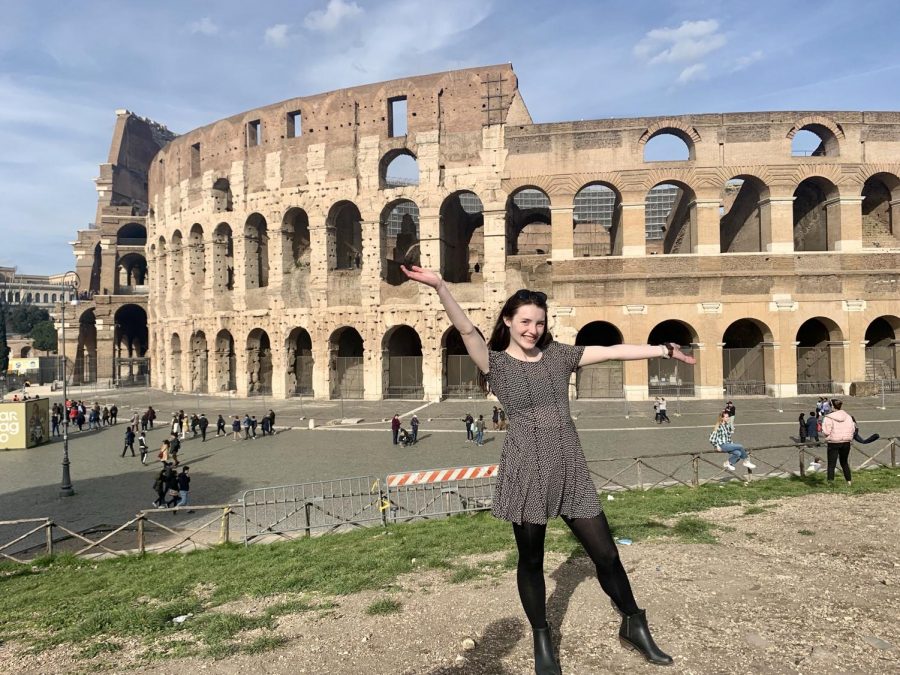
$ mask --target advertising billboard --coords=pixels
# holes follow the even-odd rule
[[[0,449],[21,449],[30,448],[49,441],[49,398],[39,398],[21,402],[9,403],[0,403]]]

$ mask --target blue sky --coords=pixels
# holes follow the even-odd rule
[[[0,265],[17,265],[21,273],[53,274],[75,265],[69,241],[94,218],[96,203],[93,179],[107,157],[116,108],[127,108],[181,133],[241,111],[293,97],[405,76],[512,61],[520,88],[535,121],[543,122],[627,116],[762,110],[900,110],[900,42],[896,37],[896,3],[885,0],[717,3],[682,0],[629,2],[509,0],[339,0],[171,2],[0,0]]]

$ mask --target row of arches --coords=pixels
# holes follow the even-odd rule
[[[69,302],[74,300],[76,296],[72,293],[54,292],[36,292],[14,291],[10,290],[4,292],[0,290],[0,299],[4,300],[7,304],[30,303],[43,304],[48,304],[66,301],[67,297]]]
[[[239,345],[230,331],[224,328],[212,336],[199,329],[187,336],[172,332],[167,343],[171,389],[200,392],[233,390],[237,387],[238,348],[245,350],[246,377],[249,395],[271,395],[274,377],[282,377],[273,366],[273,349],[283,349],[285,389],[288,396],[314,395],[314,371],[317,366],[310,334],[300,326],[288,333],[283,345],[274,344],[266,330],[255,327]],[[718,339],[722,349],[722,384],[727,396],[766,395],[777,380],[774,332],[759,319],[746,318],[732,322]],[[802,323],[794,337],[798,394],[835,392],[837,383],[846,381],[843,361],[835,353],[845,345],[841,327],[827,317],[814,317]],[[425,395],[422,340],[414,328],[401,324],[386,331],[380,343],[382,398],[420,399]],[[364,339],[353,326],[343,326],[331,332],[327,345],[328,398],[362,398],[366,395],[364,371],[368,355]],[[441,338],[441,392],[444,397],[465,398],[482,396],[477,369],[467,354],[457,329],[451,327]],[[891,315],[872,320],[866,331],[866,377],[872,379],[898,379],[897,339],[900,319]],[[675,360],[652,360],[648,362],[647,385],[649,395],[695,396],[695,375],[701,367],[687,368]],[[608,362],[580,368],[576,376],[576,395],[581,398],[620,398],[624,396],[624,363]],[[674,318],[657,324],[646,337],[649,344],[676,342],[690,352],[701,338],[690,324]],[[582,327],[576,335],[575,344],[610,346],[624,342],[621,331],[612,323],[597,320]],[[706,351],[704,358],[712,358],[713,352]]]

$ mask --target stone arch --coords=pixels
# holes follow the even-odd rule
[[[602,181],[592,181],[582,186],[575,195],[573,202],[573,257],[584,257],[620,254],[622,249],[621,230],[622,201],[620,191],[610,183]]]
[[[117,231],[117,246],[145,246],[147,241],[147,231],[144,225],[132,222],[121,226]]]
[[[282,221],[283,241],[282,245],[283,257],[283,269],[287,272],[297,268],[308,270],[310,268],[311,244],[308,215],[304,209],[297,207],[287,209]]]
[[[362,230],[361,223],[362,219],[358,207],[351,201],[343,200],[334,204],[330,210],[326,222],[328,249],[328,270],[359,270],[362,265]]]
[[[286,391],[289,396],[314,396],[313,381],[314,358],[312,348],[312,340],[307,330],[301,327],[296,327],[290,333],[285,342],[286,364]]]
[[[180,335],[176,332],[171,335],[169,343],[170,347],[169,353],[170,353],[169,372],[171,384],[171,391],[176,392],[184,391],[181,379],[182,365],[182,349]]]
[[[509,196],[506,206],[506,243],[508,255],[524,255],[535,254],[546,255],[551,252],[551,216],[550,212],[551,202],[547,193],[540,188],[532,185],[527,185],[517,189]]]
[[[383,398],[421,399],[424,397],[422,362],[423,358],[421,340],[416,330],[406,324],[390,328],[385,334],[382,342],[383,388]]]
[[[233,211],[233,206],[232,193],[229,180],[221,176],[215,181],[211,190],[211,195],[213,202],[213,212],[229,212]]]
[[[89,286],[89,291],[93,293],[99,293],[101,289],[102,252],[101,244],[98,242],[95,246],[93,252],[93,258]]]
[[[249,332],[246,346],[247,354],[248,395],[272,395],[272,385],[273,369],[271,343],[267,332],[260,328],[255,328]]]
[[[793,213],[793,234],[795,251],[823,251],[832,250],[840,228],[840,219],[839,188],[830,180],[820,176],[811,176],[800,182],[794,192]]]
[[[194,223],[190,229],[188,239],[188,255],[187,260],[189,273],[186,277],[188,281],[190,292],[201,297],[203,296],[206,279],[206,261],[204,233],[203,227],[198,223]]]
[[[468,354],[461,335],[455,327],[451,326],[444,333],[441,339],[442,359],[442,397],[447,398],[472,399],[481,399],[485,397],[485,391],[481,384],[480,371]],[[480,331],[476,328],[477,332],[483,337]]]
[[[843,333],[837,323],[826,317],[813,317],[803,322],[796,333],[797,353],[797,385],[798,395],[841,393],[836,382],[843,382]]]
[[[828,118],[820,115],[810,115],[802,118],[795,123],[788,132],[786,138],[792,142],[792,156],[806,156],[806,154],[795,154],[794,142],[799,132],[804,131],[813,134],[819,138],[819,146],[810,153],[813,156],[823,156],[836,157],[840,154],[839,141],[844,140],[844,133],[842,128],[839,124]]]
[[[751,252],[763,252],[770,242],[766,240],[766,233],[771,232],[770,217],[770,209],[765,209],[760,205],[771,196],[769,188],[759,177],[747,174],[738,174],[724,183],[721,194],[720,219],[719,227],[720,233],[720,253]]]
[[[97,328],[95,310],[91,308],[83,312],[79,317],[78,345],[76,349],[73,379],[74,384],[82,384],[97,381],[97,358],[98,354],[97,347]]]
[[[216,227],[213,233],[213,289],[215,294],[234,290],[234,241],[230,224],[221,221]]]
[[[358,331],[351,327],[346,326],[336,329],[329,338],[330,370],[330,398],[335,399],[351,398],[360,399],[364,397],[364,342]]]
[[[115,284],[116,292],[120,294],[126,294],[138,291],[135,287],[142,287],[148,285],[147,272],[147,264],[146,260],[142,254],[132,252],[119,257],[116,264],[116,273]]]
[[[440,209],[440,253],[442,278],[448,282],[457,283],[483,280],[484,254],[484,226],[483,205],[479,197],[472,191],[457,191],[445,198]]]
[[[196,330],[190,338],[190,390],[199,393],[207,393],[208,389],[208,373],[209,357],[208,342],[205,333],[201,330]]]
[[[694,396],[694,374],[699,371],[699,363],[693,366],[688,366],[674,359],[660,359],[648,360],[648,392],[650,396]],[[700,356],[694,353],[694,347],[698,342],[698,332],[688,323],[674,318],[657,324],[650,332],[646,341],[650,344],[661,344],[673,342],[679,345],[685,354]]]
[[[727,397],[754,395],[766,395],[768,383],[775,381],[774,356],[772,349],[773,333],[766,323],[753,318],[742,318],[731,323],[722,334],[722,357],[723,387]]]
[[[863,199],[861,207],[862,213],[863,246],[873,248],[893,248],[900,247],[900,202],[900,179],[892,173],[880,172],[868,176],[860,192]]]
[[[865,334],[865,380],[870,381],[894,381],[900,379],[900,372],[898,368],[900,364],[897,353],[900,342],[897,337],[900,329],[900,318],[892,315],[885,315],[873,319],[867,327]]]
[[[237,388],[236,379],[236,358],[235,343],[232,334],[226,329],[222,329],[217,333],[215,341],[215,385],[217,391],[232,391]]]
[[[114,366],[113,371],[116,382],[120,385],[127,384],[146,384],[149,373],[149,364],[145,360],[149,346],[148,318],[144,308],[136,304],[127,304],[119,307],[114,316],[114,329],[113,352]]]
[[[576,372],[576,398],[624,398],[624,362],[617,360],[612,360],[581,367]],[[622,333],[614,324],[604,321],[593,321],[583,326],[577,333],[575,343],[579,346],[612,346],[623,343]]]
[[[420,246],[419,207],[411,200],[402,198],[391,202],[381,212],[380,223],[381,276],[390,285],[399,285],[409,280],[399,267],[402,266],[420,265]]]
[[[638,140],[638,149],[644,161],[688,161],[696,159],[696,144],[701,141],[700,135],[695,128],[677,120],[660,120],[650,125],[641,135]],[[686,157],[679,156],[674,159],[664,158],[657,160],[648,157],[648,143],[663,136],[670,136],[682,142],[686,150]]]
[[[247,219],[244,229],[244,270],[246,289],[264,288],[268,286],[269,278],[268,243],[268,232],[266,219],[260,213],[252,213]]]
[[[381,159],[379,163],[379,189],[386,189],[418,186],[420,173],[417,156],[407,148],[399,148],[388,151]]]
[[[646,251],[648,255],[679,253],[691,253],[696,245],[695,232],[697,215],[696,210],[696,194],[691,186],[681,180],[666,180],[657,183],[647,193],[645,200],[645,223]]]

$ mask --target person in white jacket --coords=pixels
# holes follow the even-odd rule
[[[842,400],[835,399],[832,403],[833,411],[825,415],[822,422],[822,430],[827,439],[827,480],[833,484],[836,465],[839,458],[845,480],[848,486],[852,486],[849,462],[850,447],[856,430],[856,425],[853,419],[847,412],[842,410]]]

